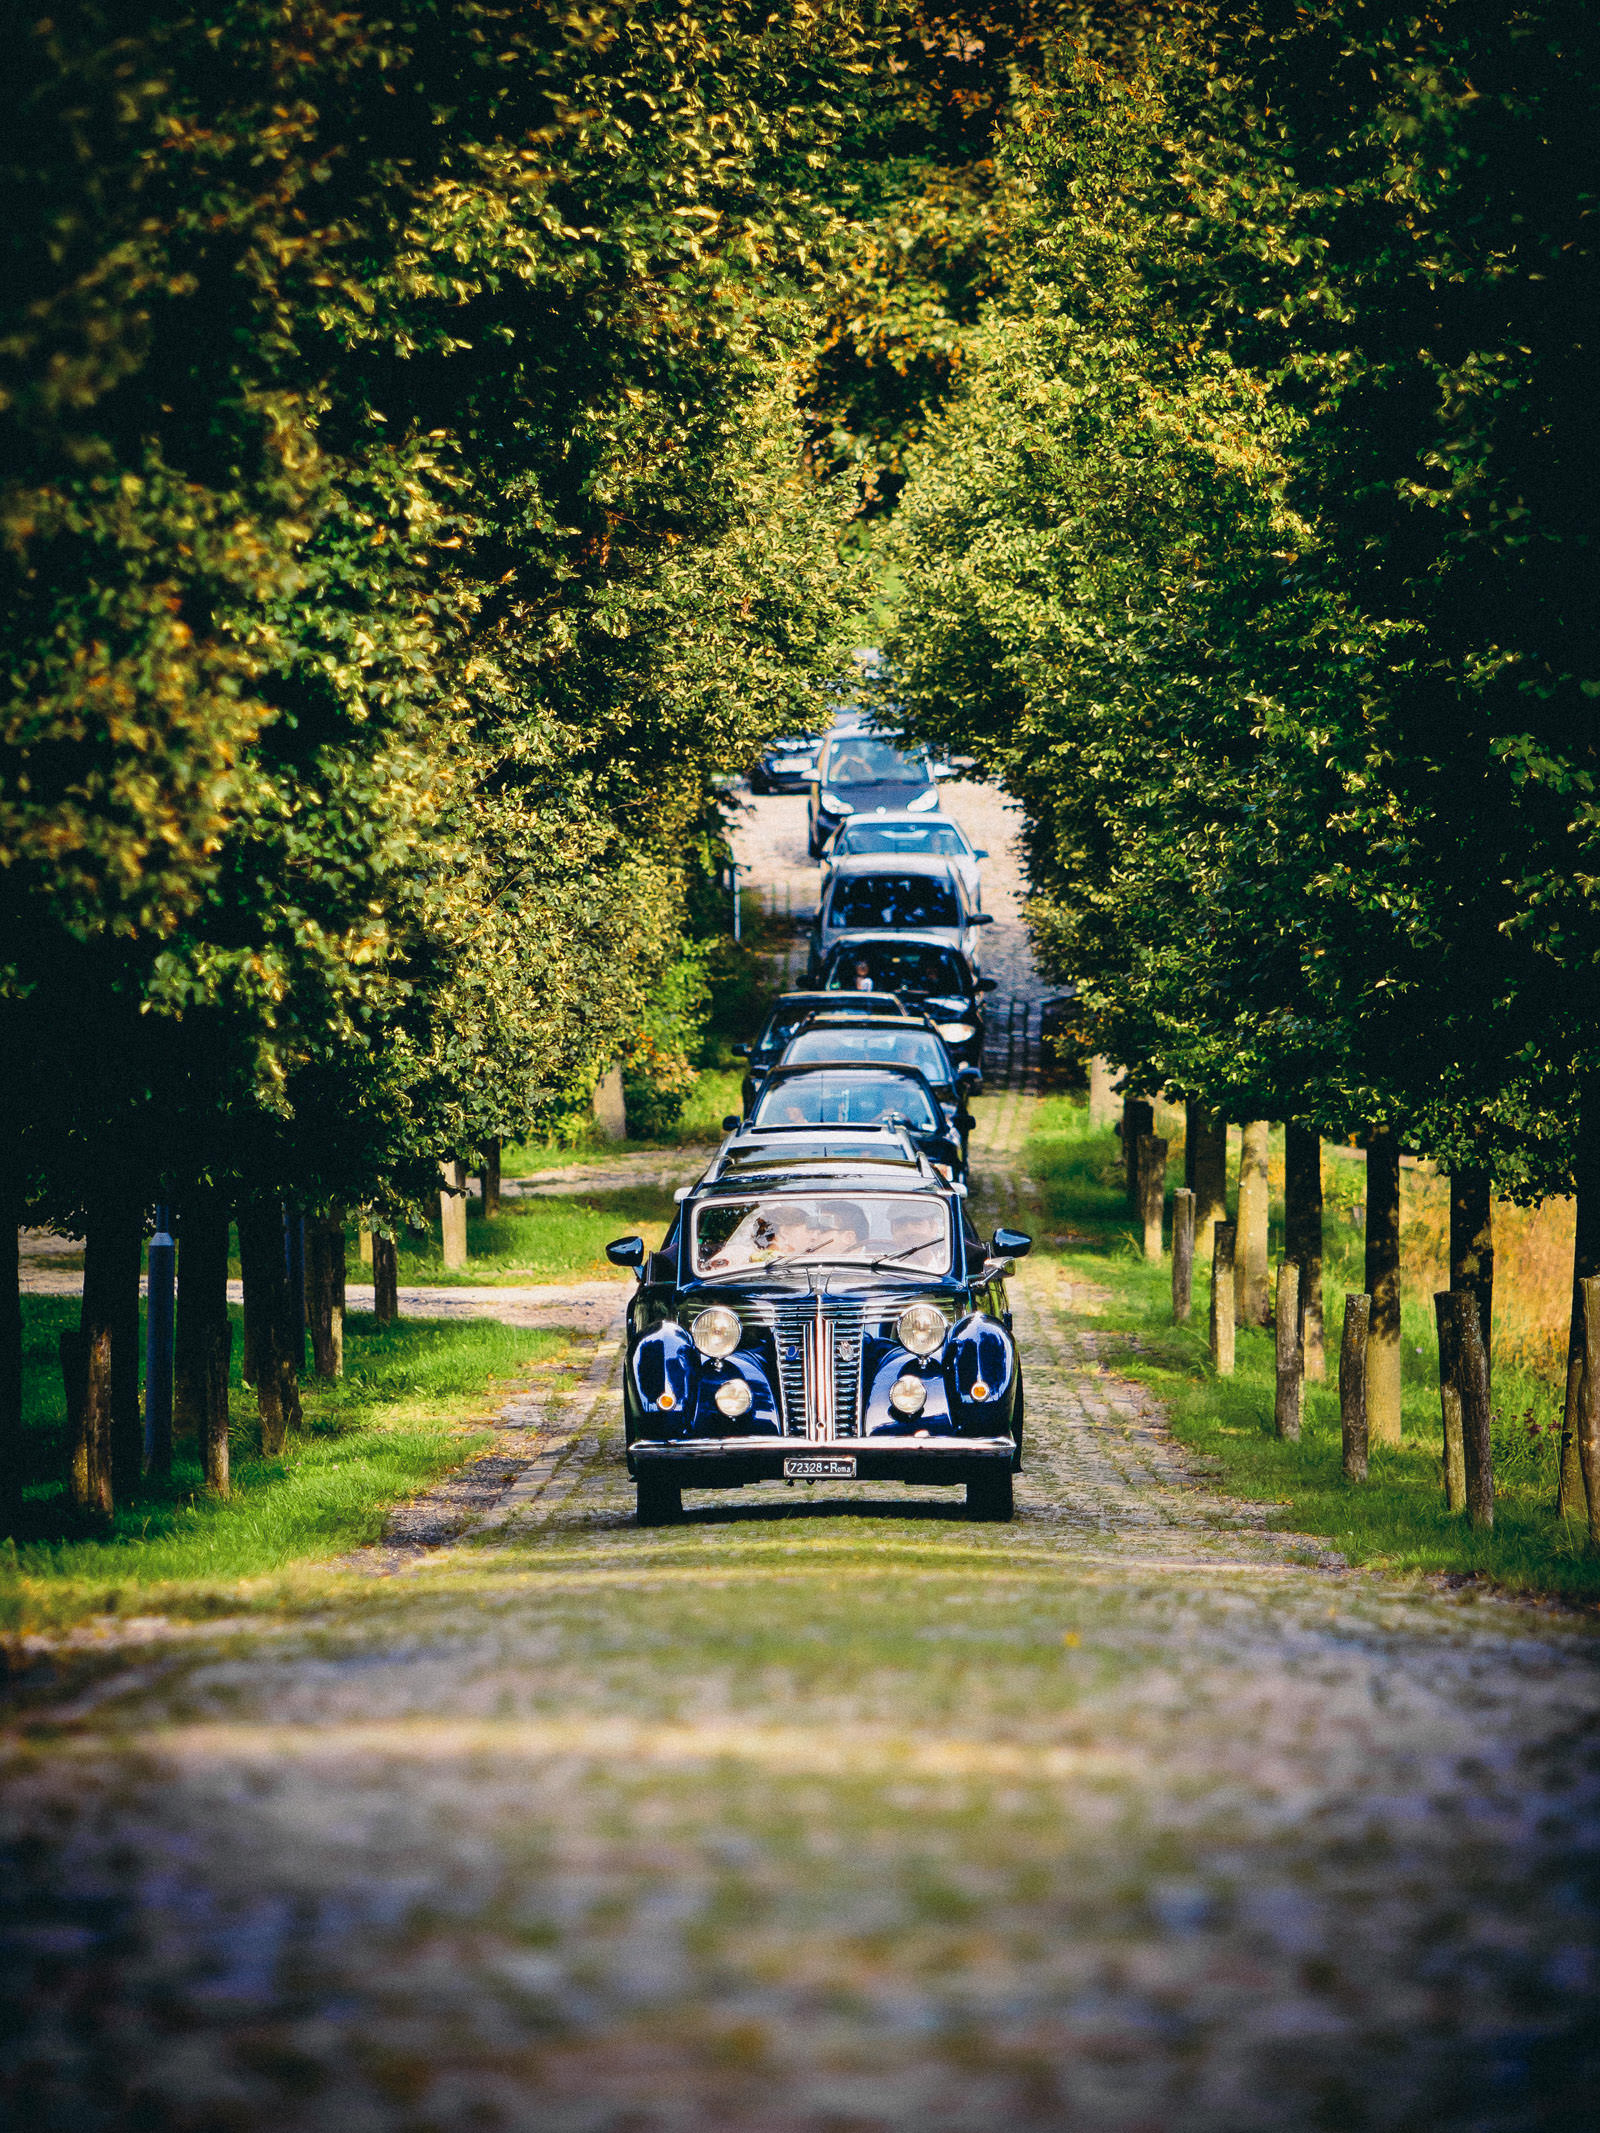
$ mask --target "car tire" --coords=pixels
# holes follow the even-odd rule
[[[968,1481],[966,1488],[966,1506],[969,1518],[989,1522],[1010,1522],[1014,1511],[1013,1476],[1009,1465]]]
[[[646,1469],[638,1474],[636,1484],[636,1522],[640,1527],[668,1525],[682,1518],[682,1486],[680,1482],[662,1473]]]

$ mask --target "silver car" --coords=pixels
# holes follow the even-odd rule
[[[826,892],[834,863],[850,857],[932,857],[948,860],[962,879],[972,911],[982,910],[980,862],[988,857],[987,850],[974,847],[962,827],[948,816],[902,812],[876,815],[844,821],[828,842],[823,854],[822,893]]]
[[[920,940],[954,949],[976,971],[980,929],[994,922],[989,914],[976,910],[952,860],[925,854],[894,858],[869,854],[838,859],[831,869],[811,936],[811,970],[819,973],[834,950],[858,935],[881,937],[885,933],[914,932]]]

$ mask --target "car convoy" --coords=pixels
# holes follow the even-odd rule
[[[825,737],[801,736],[775,745],[751,776],[758,791],[809,789],[809,845],[827,862],[805,989],[777,996],[746,1056],[742,1102],[704,1176],[678,1191],[676,1215],[658,1251],[629,1235],[608,1246],[610,1260],[637,1277],[628,1313],[623,1399],[626,1449],[641,1524],[663,1524],[681,1515],[683,1489],[854,1481],[964,1487],[969,1516],[1007,1520],[1023,1447],[1024,1391],[1004,1283],[1032,1240],[1003,1226],[982,1239],[965,1201],[971,1098],[981,1086],[985,997],[995,986],[976,971],[982,913],[977,849],[939,809],[938,765],[858,721]]]

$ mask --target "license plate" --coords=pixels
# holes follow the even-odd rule
[[[856,1459],[852,1456],[834,1456],[830,1457],[786,1457],[784,1461],[784,1477],[792,1479],[856,1479]]]

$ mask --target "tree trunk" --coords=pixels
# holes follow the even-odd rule
[[[1468,1522],[1475,1528],[1490,1529],[1495,1521],[1490,1427],[1491,1413],[1487,1358],[1482,1339],[1476,1297],[1469,1292],[1451,1292],[1450,1307],[1455,1333],[1453,1346],[1456,1377],[1460,1397]]]
[[[131,1488],[138,1480],[143,1430],[138,1421],[138,1224],[122,1211],[92,1214],[86,1226],[83,1294],[77,1339],[62,1339],[62,1358],[72,1436],[70,1487],[74,1504],[93,1518],[110,1520],[129,1466],[130,1436],[134,1441]],[[132,1431],[125,1408],[130,1376],[132,1381]]]
[[[395,1237],[373,1232],[374,1314],[377,1324],[385,1325],[393,1323],[399,1315],[398,1296],[398,1246]]]
[[[1358,1483],[1367,1481],[1369,1469],[1369,1433],[1367,1399],[1367,1377],[1371,1300],[1367,1295],[1346,1294],[1341,1344],[1339,1383],[1343,1471],[1347,1480]]]
[[[1136,1217],[1140,1214],[1138,1159],[1138,1145],[1141,1138],[1154,1133],[1154,1105],[1144,1098],[1128,1098],[1123,1104],[1122,1131],[1125,1184],[1129,1211]]]
[[[1466,1483],[1458,1357],[1451,1290],[1434,1295],[1438,1343],[1443,1453],[1442,1461],[1446,1508],[1453,1513],[1466,1509]]]
[[[205,1329],[203,1419],[200,1435],[200,1453],[203,1481],[208,1488],[222,1496],[230,1494],[229,1380],[234,1331],[231,1321],[226,1316],[209,1322]]]
[[[1094,1055],[1089,1061],[1089,1084],[1088,1111],[1090,1128],[1094,1130],[1104,1130],[1114,1124],[1116,1101],[1113,1085],[1116,1071],[1112,1064],[1101,1055]]]
[[[1235,1270],[1236,1224],[1220,1220],[1214,1225],[1212,1235],[1212,1273],[1210,1299],[1210,1346],[1215,1371],[1220,1376],[1232,1376],[1235,1365]]]
[[[1195,1194],[1186,1187],[1175,1191],[1173,1199],[1172,1240],[1172,1305],[1174,1323],[1188,1322],[1192,1309],[1192,1286],[1195,1243]]]
[[[1300,1441],[1303,1405],[1303,1360],[1300,1311],[1300,1269],[1292,1259],[1285,1258],[1279,1265],[1275,1305],[1275,1428],[1280,1440]]]
[[[364,1209],[361,1214],[358,1228],[359,1244],[359,1255],[362,1265],[369,1267],[374,1265],[374,1233],[371,1226],[370,1216]]]
[[[142,1221],[134,1211],[120,1211],[107,1222],[105,1271],[110,1283],[109,1308],[112,1337],[111,1370],[111,1447],[113,1500],[124,1502],[138,1492],[143,1472],[144,1432],[140,1393],[141,1364],[140,1279],[142,1252]]]
[[[0,1175],[0,1529],[14,1532],[22,1501],[23,1459],[22,1400],[22,1329],[18,1232],[23,1212],[21,1184],[9,1165]]]
[[[1365,1284],[1371,1298],[1367,1374],[1367,1404],[1370,1441],[1375,1444],[1399,1444],[1401,1433],[1400,1145],[1394,1129],[1382,1128],[1369,1133],[1366,1154],[1367,1191],[1365,1245]]]
[[[1588,1544],[1590,1553],[1600,1553],[1600,1278],[1588,1277],[1579,1285],[1584,1327],[1584,1371],[1578,1423],[1578,1445],[1588,1522]]]
[[[282,1297],[283,1320],[280,1333],[282,1351],[297,1381],[305,1372],[307,1319],[306,1314],[306,1222],[302,1210],[285,1208],[283,1216],[283,1240],[285,1259],[285,1281]]]
[[[1191,1102],[1186,1110],[1186,1176],[1195,1194],[1196,1253],[1203,1261],[1210,1256],[1213,1225],[1226,1218],[1227,1123],[1221,1113]]]
[[[440,1162],[442,1186],[440,1196],[443,1266],[449,1271],[464,1269],[467,1263],[465,1165],[457,1160]]]
[[[193,1438],[202,1451],[213,1422],[214,1352],[219,1327],[228,1328],[227,1277],[230,1220],[227,1203],[214,1189],[196,1188],[178,1210],[178,1304],[175,1344],[174,1424],[177,1435]],[[224,1426],[226,1422],[226,1400],[224,1387]]]
[[[1269,1228],[1268,1155],[1270,1126],[1265,1120],[1246,1123],[1242,1132],[1237,1211],[1236,1307],[1238,1323],[1264,1328],[1269,1322],[1270,1311],[1268,1242]]]
[[[497,1137],[486,1141],[481,1158],[482,1209],[484,1220],[493,1220],[500,1214],[502,1141]]]
[[[1146,1133],[1138,1143],[1139,1212],[1142,1224],[1144,1257],[1148,1263],[1159,1263],[1163,1255],[1163,1230],[1168,1142],[1163,1138]]]
[[[288,1430],[302,1421],[297,1379],[292,1367],[286,1336],[289,1313],[282,1208],[275,1200],[253,1199],[240,1208],[239,1225],[247,1336],[247,1361],[253,1364],[264,1456],[275,1457],[282,1453]]]
[[[1450,1226],[1450,1288],[1472,1293],[1478,1301],[1481,1334],[1486,1356],[1490,1356],[1490,1374],[1492,1386],[1492,1307],[1494,1266],[1491,1177],[1487,1169],[1466,1169],[1451,1175]]]
[[[1584,1354],[1584,1336],[1580,1284],[1600,1274],[1600,1085],[1587,1084],[1580,1098],[1577,1147],[1575,1162],[1576,1217],[1567,1376],[1557,1507],[1560,1513],[1581,1512],[1585,1506],[1578,1433]]]
[[[1323,1280],[1323,1204],[1320,1133],[1316,1127],[1292,1121],[1286,1125],[1285,1254],[1300,1267],[1300,1311],[1303,1339],[1304,1378],[1319,1383],[1325,1376]]]
[[[343,1220],[326,1215],[308,1222],[306,1250],[306,1311],[310,1334],[314,1374],[321,1379],[337,1379],[343,1376],[344,1264],[345,1241]]]

